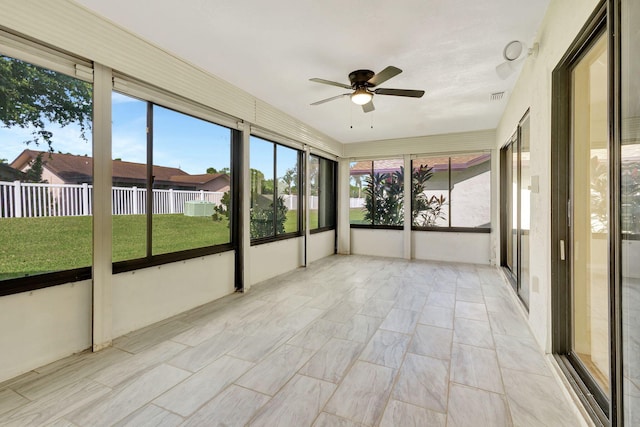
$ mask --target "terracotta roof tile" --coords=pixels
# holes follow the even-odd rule
[[[490,153],[472,153],[468,154],[458,155],[451,156],[451,164],[452,170],[466,169],[466,168],[477,165],[490,160]],[[443,171],[448,169],[449,163],[449,156],[439,156],[426,156],[417,158],[413,160],[414,167],[425,164],[433,168],[434,171]],[[375,171],[383,173],[387,173],[399,170],[404,164],[404,159],[386,159],[382,160],[374,160]],[[372,161],[358,161],[350,167],[350,175],[361,175],[370,173],[372,164]]]
[[[12,164],[12,165],[25,156],[30,161],[41,155],[48,169],[61,178],[66,180],[82,176],[91,177],[93,172],[93,158],[88,156],[82,156],[69,154],[53,153],[31,150],[24,150],[21,154]],[[144,164],[117,160],[113,160],[113,178],[118,179],[134,180],[144,182],[146,179],[146,165]],[[172,178],[179,178],[190,175],[180,169],[153,165],[153,171],[156,181],[172,181]]]

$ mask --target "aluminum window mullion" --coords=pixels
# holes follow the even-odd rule
[[[147,258],[151,258],[153,254],[152,251],[153,238],[152,234],[153,228],[153,161],[153,103],[147,101],[147,172],[147,183],[146,187],[147,191],[146,198],[146,213],[147,225],[146,229],[147,237],[147,243],[146,254]]]

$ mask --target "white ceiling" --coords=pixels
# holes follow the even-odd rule
[[[214,0],[77,0],[81,4],[147,40],[220,77],[343,143],[437,134],[495,128],[504,109],[508,95],[517,78],[517,73],[506,80],[498,79],[494,67],[502,62],[502,49],[510,40],[521,40],[531,45],[550,0],[274,0],[270,1]],[[374,100],[376,111],[366,114],[346,97],[318,106],[308,105],[313,102],[346,92],[341,88],[323,85],[308,81],[313,77],[348,83],[348,73],[357,69],[370,69],[378,73],[389,64],[405,71],[379,87],[426,90],[425,96],[420,99],[375,95]],[[508,91],[502,101],[490,101],[490,93]]]

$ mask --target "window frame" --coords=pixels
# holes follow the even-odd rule
[[[366,229],[389,230],[403,230],[405,226],[401,225],[374,224],[372,220],[372,224],[356,224],[350,223],[350,228],[359,229]],[[388,158],[364,159],[357,160],[353,160],[356,162],[361,161],[371,161],[371,169],[370,176],[373,177],[375,170],[375,161],[392,160],[400,160],[404,157],[390,157]],[[404,187],[404,181],[403,184],[403,199],[406,194],[406,190]],[[375,198],[371,201],[375,207],[376,200]],[[352,178],[350,173],[349,180]],[[406,215],[406,212],[403,213]]]
[[[321,178],[321,173],[322,169],[321,164],[323,162],[327,162],[330,164],[333,171],[333,184],[331,188],[332,193],[334,202],[334,208],[331,212],[333,219],[333,225],[314,228],[310,227],[310,234],[315,234],[333,230],[336,230],[337,216],[337,184],[338,180],[337,177],[338,173],[337,162],[323,157],[316,154],[310,154],[310,158],[312,156],[318,158],[318,183],[322,182]],[[320,201],[322,200],[318,194],[318,214],[320,213],[321,207]],[[320,192],[320,185],[318,185],[318,189]]]
[[[447,217],[447,226],[417,226],[413,225],[413,216],[411,219],[411,230],[414,231],[441,232],[450,233],[472,233],[489,234],[493,231],[491,225],[488,227],[471,227],[451,226],[451,211],[452,213],[451,192],[452,188],[451,183],[452,176],[451,165],[451,158],[458,155],[477,153],[486,153],[490,155],[489,162],[491,162],[492,153],[486,150],[474,151],[465,152],[436,154],[438,153],[423,154],[412,156],[410,163],[411,173],[413,174],[415,159],[423,157],[437,156],[442,157],[448,157],[448,186],[447,195],[449,203],[449,209]],[[413,211],[413,194],[411,194],[411,199],[412,209]],[[491,167],[488,172],[492,173]],[[410,190],[413,191],[413,186]]]
[[[23,62],[77,79],[94,85],[93,70],[93,65],[91,61],[47,47],[13,34],[0,30],[0,55],[15,59]],[[59,285],[87,280],[91,280],[93,276],[93,265],[8,279],[0,281],[0,297],[47,288]],[[92,95],[93,110],[95,115],[95,100]],[[90,232],[93,236],[93,228]]]
[[[167,103],[158,102],[156,97],[141,96],[137,92],[135,95],[114,87],[111,91],[134,98],[146,103],[147,112],[146,169],[147,178],[145,188],[148,194],[152,194],[153,186],[153,106],[159,107],[222,127],[229,130],[230,158],[230,206],[229,231],[230,241],[222,244],[206,246],[160,254],[153,254],[153,197],[146,197],[145,219],[146,253],[144,257],[112,262],[112,273],[117,274],[135,270],[217,254],[238,249],[238,228],[234,219],[238,218],[236,213],[239,194],[237,186],[232,185],[237,181],[236,176],[241,167],[237,153],[237,147],[240,143],[240,131],[217,122],[200,114],[189,113]],[[153,100],[144,98],[155,98]]]
[[[269,236],[254,238],[250,237],[250,246],[255,246],[304,236],[304,231],[303,210],[304,206],[303,201],[305,192],[303,176],[304,176],[304,152],[298,148],[277,142],[271,139],[256,135],[252,133],[249,138],[255,138],[273,144],[273,169],[274,188],[273,201],[274,205],[278,196],[277,155],[277,147],[280,146],[296,151],[297,167],[296,185],[297,191],[297,231],[277,234],[276,211],[274,208],[273,221],[273,234]],[[246,219],[250,223],[251,219],[250,216]],[[251,168],[251,163],[248,167]]]

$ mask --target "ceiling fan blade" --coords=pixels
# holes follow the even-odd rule
[[[395,89],[379,88],[374,91],[375,94],[384,95],[400,96],[407,97],[411,97],[418,98],[422,97],[426,92],[422,90],[415,90]]]
[[[362,105],[362,106],[364,113],[366,113],[371,112],[375,110],[375,108],[372,101],[370,101],[367,103]]]
[[[335,96],[318,101],[315,102],[309,105],[319,105],[333,100],[341,98],[346,96],[350,96],[352,94],[348,93],[347,94],[343,94]]]
[[[337,82],[327,80],[318,78],[311,78],[310,81],[339,87],[347,89],[351,89],[353,88],[349,85]]]
[[[392,66],[388,66],[380,72],[378,73],[368,80],[369,85],[373,87],[373,86],[377,86],[384,82],[401,73],[403,71],[396,67]]]

